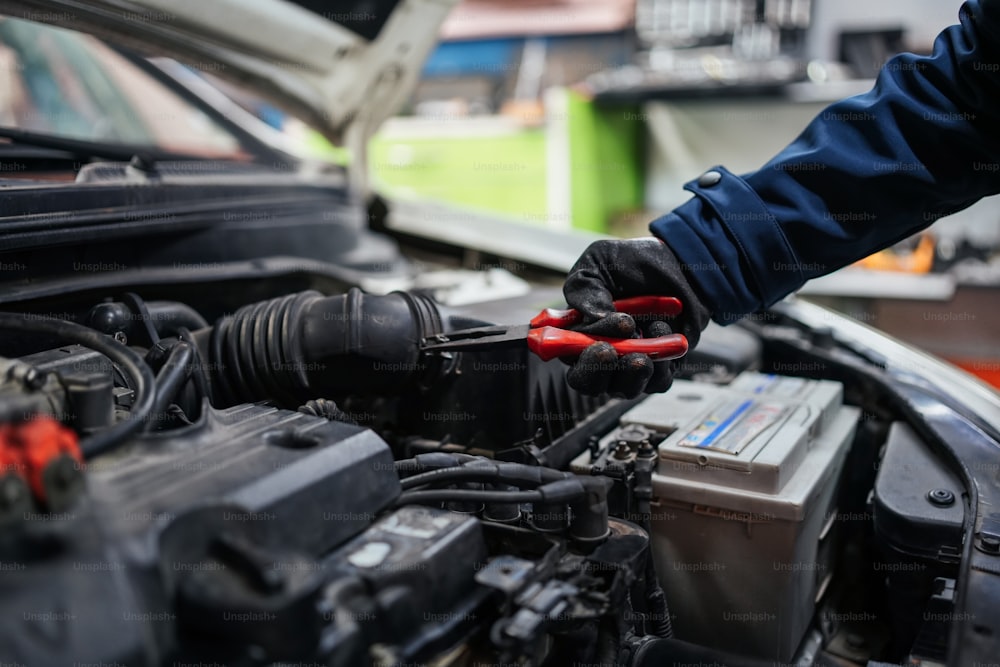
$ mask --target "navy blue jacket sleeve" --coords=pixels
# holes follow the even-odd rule
[[[969,0],[960,8],[960,23],[941,32],[930,56],[898,55],[884,66],[871,92],[835,103],[813,120],[798,138],[757,172],[737,177],[720,166],[684,186],[696,196],[672,212],[650,223],[651,232],[670,246],[716,321],[724,324],[773,303],[802,285],[806,280],[833,271],[921,230],[938,218],[964,208],[1000,190],[1000,0]]]

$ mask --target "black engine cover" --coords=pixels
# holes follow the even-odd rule
[[[110,455],[96,459],[88,466],[86,495],[63,514],[27,514],[0,532],[0,589],[1,657],[20,664],[64,666],[76,663],[115,664],[159,664],[176,650],[185,627],[225,620],[231,632],[254,632],[254,617],[274,627],[312,617],[321,577],[306,566],[362,531],[398,496],[400,489],[389,446],[371,430],[267,406],[246,404],[222,411],[205,408],[197,424],[162,435],[143,435]],[[300,627],[300,650],[318,638],[318,628]]]

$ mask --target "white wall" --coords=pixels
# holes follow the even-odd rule
[[[691,195],[680,188],[682,184],[713,164],[721,163],[738,173],[755,169],[790,142],[826,104],[796,103],[780,100],[709,100],[668,103],[649,103],[646,108],[649,143],[646,184],[646,205],[653,211],[666,211],[686,201]],[[870,30],[883,28],[903,28],[906,33],[906,50],[929,51],[935,37],[943,28],[956,23],[962,0],[814,0],[814,12],[809,43],[809,58],[836,60],[840,32],[847,30]],[[968,237],[979,243],[1000,245],[1000,200],[999,196],[990,198],[967,210],[935,223],[934,230],[943,238]]]
[[[935,37],[945,27],[958,22],[958,12],[963,0],[814,0],[813,15],[808,42],[808,55],[809,59],[836,60],[839,46],[839,34],[844,31],[862,31],[899,28],[904,28],[907,50],[929,51]]]

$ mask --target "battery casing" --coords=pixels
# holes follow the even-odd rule
[[[652,482],[651,536],[657,571],[668,598],[677,638],[784,663],[794,656],[832,572],[837,483],[861,412],[843,404],[843,389],[839,383],[746,372],[726,387],[677,380],[668,394],[653,395],[622,416],[621,429],[635,429],[637,425],[668,436],[658,445],[659,460]],[[613,443],[621,432],[611,432],[602,442]]]

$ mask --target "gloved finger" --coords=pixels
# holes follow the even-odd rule
[[[673,361],[659,361],[653,363],[653,373],[645,387],[645,393],[665,393],[672,385],[674,372],[676,367]]]
[[[643,337],[650,338],[664,336],[673,333],[673,329],[669,323],[663,320],[654,320],[646,322],[639,321],[635,322],[642,332]]]
[[[569,386],[582,393],[596,396],[607,392],[608,386],[611,378],[618,368],[618,354],[608,342],[599,342],[587,347],[568,371],[566,377]]]
[[[574,326],[573,330],[590,335],[614,338],[634,338],[636,329],[634,321],[628,314],[615,312],[604,318],[591,324]],[[577,363],[578,357],[559,358],[560,360],[571,366]]]
[[[652,376],[654,371],[652,360],[646,355],[633,353],[624,355],[618,359],[618,369],[611,379],[608,385],[608,392],[614,396],[620,396],[626,398],[634,398],[641,393]]]
[[[689,344],[689,348],[693,349],[699,341],[701,330],[698,326],[685,317],[683,313],[678,316],[647,323],[643,322],[637,320],[637,324],[643,332],[643,336],[652,337],[667,335],[671,333],[680,333],[686,336]]]
[[[613,304],[614,298],[607,285],[607,280],[602,274],[599,267],[585,254],[570,271],[563,286],[563,293],[567,303],[571,308],[575,308],[583,314],[583,321],[588,324],[604,318],[615,310]]]
[[[613,304],[613,297],[602,281],[588,275],[577,273],[569,276],[563,286],[563,294],[568,305],[582,313],[584,322],[589,323],[596,321],[615,311]]]
[[[625,313],[613,312],[603,318],[591,323],[573,326],[573,330],[590,335],[594,335],[615,338],[634,338],[636,330],[636,324],[633,318]]]
[[[676,321],[670,322],[661,320],[645,324],[637,323],[644,337],[649,338],[665,336],[675,333],[682,333],[687,337],[689,350],[694,348],[698,341],[699,335],[698,331],[689,327],[685,327]]]

